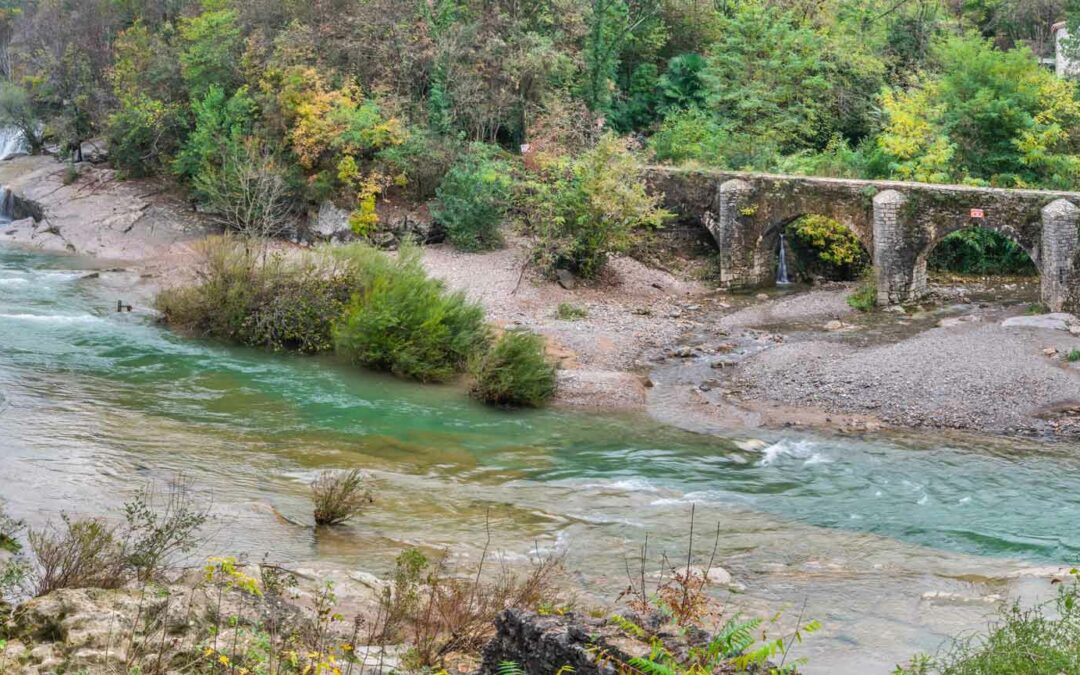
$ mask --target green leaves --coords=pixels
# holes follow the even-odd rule
[[[936,182],[978,182],[1007,187],[1035,186],[1068,189],[1080,184],[1080,104],[1075,83],[1059,79],[1041,67],[1028,49],[997,50],[991,43],[974,36],[950,38],[935,45],[934,54],[940,73],[909,89],[886,91],[882,100],[887,122],[878,143],[892,161],[890,172],[901,178]]]
[[[243,37],[241,33],[236,11],[224,9],[209,9],[197,16],[181,20],[179,32],[184,47],[180,54],[180,61],[183,77],[194,99],[200,98],[214,85],[230,92],[238,86],[241,80],[238,66]]]
[[[448,293],[440,281],[428,277],[420,263],[416,249],[404,248],[393,263],[384,262],[370,269],[363,287],[354,297],[334,332],[337,350],[357,364],[420,381],[445,381],[464,370],[470,357],[482,350],[490,340],[482,308],[467,301],[462,293]]]
[[[449,241],[457,248],[467,251],[491,250],[501,244],[500,227],[510,206],[512,182],[510,164],[501,157],[498,148],[482,144],[474,144],[450,169],[437,190],[437,202],[432,211],[433,217],[445,227]]]
[[[706,87],[706,97],[708,108],[734,130],[786,151],[805,146],[815,137],[825,115],[831,88],[823,38],[812,29],[799,23],[794,16],[776,8],[750,4],[740,7],[726,22],[720,41],[713,45],[707,65],[701,75]]]

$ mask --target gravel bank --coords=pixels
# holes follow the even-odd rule
[[[749,400],[765,400],[838,412],[871,414],[894,426],[972,429],[1004,433],[1039,434],[1058,432],[1080,434],[1067,418],[1055,419],[1047,412],[1080,404],[1080,368],[1065,361],[1061,355],[1080,346],[1080,339],[1062,331],[1031,328],[1006,328],[996,323],[970,321],[931,329],[900,342],[860,348],[831,341],[809,341],[784,344],[749,357],[737,369],[730,382],[738,397]],[[1060,350],[1052,356],[1043,353],[1048,347]]]
[[[630,258],[618,257],[611,260],[603,278],[594,284],[564,288],[527,270],[522,276],[523,266],[529,254],[527,241],[512,238],[505,249],[481,254],[462,253],[444,245],[425,248],[423,262],[429,272],[483,305],[494,322],[505,327],[524,327],[548,337],[551,353],[561,362],[559,403],[576,407],[633,409],[644,407],[649,357],[679,342],[682,336],[700,324],[719,300],[704,284],[681,280],[664,271],[650,268]],[[572,320],[558,318],[561,303],[586,312],[583,317]]]

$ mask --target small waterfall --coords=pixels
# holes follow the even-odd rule
[[[0,223],[9,223],[14,220],[15,210],[15,196],[11,189],[4,187],[0,187]]]
[[[786,258],[786,248],[785,235],[781,232],[779,243],[779,259],[776,277],[776,283],[779,285],[790,285],[792,282],[789,276]]]
[[[30,152],[23,132],[13,127],[0,127],[0,161],[8,160],[18,156],[26,155]]]

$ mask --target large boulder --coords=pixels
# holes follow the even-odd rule
[[[332,241],[348,241],[355,237],[349,222],[350,212],[337,206],[331,201],[326,201],[321,204],[318,212],[310,219],[308,229],[310,235],[317,240]]]
[[[368,237],[368,241],[379,248],[396,249],[404,239],[411,239],[422,244],[438,243],[445,238],[444,229],[436,223],[415,213],[390,212],[392,213],[380,213],[380,222]],[[330,241],[343,242],[352,241],[358,238],[352,229],[349,219],[351,212],[338,206],[331,201],[326,201],[320,207],[318,212],[309,219],[307,233],[314,241]]]

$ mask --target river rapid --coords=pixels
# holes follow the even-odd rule
[[[777,610],[817,618],[825,628],[800,647],[810,673],[884,673],[916,651],[934,651],[949,634],[982,628],[1001,597],[1033,602],[1052,593],[1047,569],[1075,563],[1080,549],[1080,453],[1068,446],[1021,447],[1013,443],[927,436],[827,437],[803,432],[707,435],[672,428],[646,418],[553,411],[508,413],[478,406],[455,387],[423,387],[352,369],[330,359],[275,355],[182,337],[157,326],[148,312],[116,313],[117,300],[146,306],[150,291],[135,272],[106,271],[87,279],[97,262],[0,248],[0,495],[13,515],[38,526],[62,513],[109,515],[150,481],[168,481],[183,473],[217,518],[198,555],[231,554],[295,564],[317,561],[385,575],[404,546],[447,548],[456,559],[475,560],[483,547],[488,516],[493,544],[511,561],[542,551],[564,551],[582,597],[611,601],[626,584],[626,564],[648,535],[653,556],[685,557],[692,505],[696,505],[698,558],[707,558],[719,526],[719,562],[743,588],[720,593],[730,612]],[[311,526],[307,484],[321,469],[362,467],[376,479],[376,501],[366,515],[345,528],[316,532]]]

